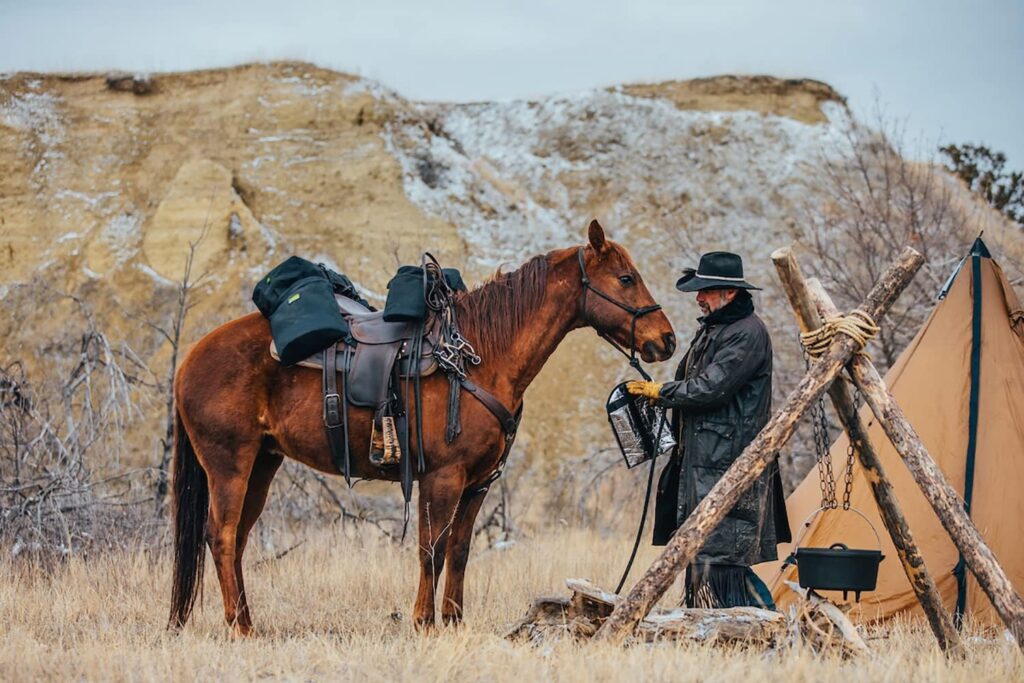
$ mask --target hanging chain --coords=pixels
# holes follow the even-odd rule
[[[837,486],[834,474],[829,446],[828,425],[823,396],[811,405],[811,420],[821,495],[821,508],[834,509],[838,507],[836,496],[836,490]],[[810,356],[804,348],[804,357],[806,369],[810,369]],[[844,491],[844,506],[848,508],[848,502]],[[845,488],[850,489],[848,483]]]
[[[845,510],[849,510],[851,506],[851,499],[853,480],[853,471],[855,456],[855,449],[852,441],[849,441],[847,449],[847,459],[846,466],[842,507]],[[855,388],[853,397],[854,409],[857,410],[862,398],[860,392],[859,388]]]
[[[837,485],[834,474],[827,429],[827,419],[823,400],[819,399],[812,408],[812,422],[814,433],[815,447],[822,495],[821,506],[833,509],[838,507],[836,496]]]
[[[839,505],[836,496],[837,485],[833,470],[828,433],[828,424],[823,394],[811,407],[811,419],[821,494],[821,508],[836,509]],[[842,509],[850,510],[852,492],[854,463],[856,454],[853,442],[848,440],[844,477],[844,488],[842,498]],[[806,369],[810,369],[810,354],[804,337],[801,342]],[[862,398],[860,391],[855,386],[853,400],[855,412],[859,408]]]

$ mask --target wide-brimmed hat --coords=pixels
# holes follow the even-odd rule
[[[733,288],[753,290],[762,289],[745,281],[743,271],[742,258],[737,254],[719,251],[706,253],[701,256],[697,269],[684,268],[683,275],[676,283],[676,289],[685,292],[693,292],[708,289],[718,289]]]

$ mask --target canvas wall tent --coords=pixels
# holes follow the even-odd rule
[[[890,390],[951,484],[966,498],[972,518],[1018,591],[1024,590],[1024,313],[1014,292],[980,238],[947,283],[942,300],[885,377]],[[957,609],[985,624],[1001,624],[991,604],[968,571],[960,587],[957,576],[958,552],[867,406],[860,412],[868,427],[869,436],[894,487],[913,534],[947,608],[952,612]],[[921,613],[858,462],[855,467],[852,502],[877,529],[886,559],[881,563],[877,591],[864,594],[851,616],[866,621],[884,619],[900,613]],[[852,548],[874,548],[877,539],[861,517],[839,509],[816,516],[800,546],[825,547],[840,541]],[[785,502],[792,525],[800,525],[821,503],[818,474],[814,469]],[[780,608],[794,599],[782,580],[796,581],[796,569],[790,566],[780,575],[780,561],[754,567],[768,584]],[[848,443],[844,433],[832,446],[831,452],[842,491],[841,472]],[[780,559],[790,555],[790,544],[779,545]],[[793,528],[795,538],[804,529]]]

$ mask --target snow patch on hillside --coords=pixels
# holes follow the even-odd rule
[[[12,95],[4,102],[0,102],[0,122],[9,127],[36,135],[44,145],[53,146],[63,141],[65,137],[65,130],[63,122],[59,114],[60,98],[50,93],[42,92],[28,92]]]
[[[301,97],[318,98],[332,89],[332,85],[319,83],[307,73],[305,73],[300,76],[285,76],[272,79],[274,82],[290,85],[296,94]]]
[[[402,99],[396,91],[386,87],[380,82],[363,78],[343,84],[341,90],[342,95],[349,97],[354,97],[363,94],[370,94],[374,99],[382,101],[397,101]]]
[[[103,229],[101,237],[108,245],[115,258],[116,264],[120,266],[136,256],[139,250],[142,239],[141,222],[138,214],[118,214],[110,219]]]
[[[35,160],[32,172],[33,176],[43,176],[37,181],[43,189],[47,186],[46,181],[55,162],[65,156],[58,148],[66,137],[65,124],[60,114],[61,99],[52,93],[31,91],[22,93],[12,93],[4,100],[0,100],[0,124],[27,134],[22,145],[22,154]],[[39,88],[39,81],[27,83],[30,88]]]
[[[850,124],[842,105],[825,103],[826,124],[809,125],[784,117],[748,112],[708,112],[680,110],[667,100],[634,97],[618,91],[596,90],[567,97],[553,97],[538,101],[457,105],[415,104],[417,118],[396,124],[386,132],[386,143],[402,164],[404,188],[409,198],[429,214],[453,223],[474,247],[472,258],[485,268],[578,241],[591,212],[611,220],[617,239],[628,237],[639,221],[668,231],[682,229],[685,217],[699,217],[703,231],[739,248],[747,246],[752,236],[771,234],[807,182],[809,171],[822,156],[839,148]],[[637,234],[629,246],[665,251]]]

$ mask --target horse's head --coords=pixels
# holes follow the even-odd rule
[[[589,225],[589,244],[579,250],[579,255],[583,288],[582,323],[596,329],[598,333],[625,349],[634,349],[645,362],[661,361],[669,358],[675,350],[676,342],[672,325],[651,295],[627,250],[620,245],[607,239],[600,224],[595,220]]]

